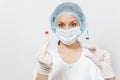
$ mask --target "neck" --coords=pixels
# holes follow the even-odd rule
[[[60,42],[60,46],[68,49],[76,49],[81,48],[81,44],[79,43],[80,42],[76,40],[73,44],[69,45],[63,44],[65,43]]]

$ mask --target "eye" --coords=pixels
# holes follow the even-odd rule
[[[60,28],[64,27],[64,25],[65,24],[61,23],[59,24],[58,25],[59,29]]]
[[[76,27],[77,24],[76,23],[72,23],[71,25],[72,27]]]

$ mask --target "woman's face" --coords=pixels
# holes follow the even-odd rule
[[[75,27],[79,27],[80,25],[77,19],[77,18],[70,14],[66,14],[61,16],[57,19],[56,27],[62,29],[67,30]]]

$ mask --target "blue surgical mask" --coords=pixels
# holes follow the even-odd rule
[[[62,42],[67,45],[73,44],[77,39],[78,35],[79,37],[81,33],[80,28],[79,26],[76,27],[68,30],[64,30],[62,29],[56,28],[56,37]]]

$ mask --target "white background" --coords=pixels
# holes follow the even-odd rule
[[[87,19],[88,24],[91,38],[91,44],[96,44],[100,47],[106,49],[111,53],[113,66],[117,79],[120,80],[120,62],[119,64],[120,58],[120,27],[120,1],[118,0],[0,0],[0,80],[33,80],[33,60],[34,56],[38,49],[40,44],[40,40],[41,32],[43,31],[42,27],[50,27],[50,24],[49,19],[52,12],[57,5],[65,1],[73,1],[78,4],[79,4],[83,11]]]

